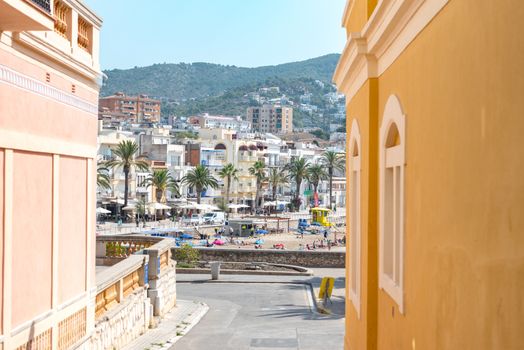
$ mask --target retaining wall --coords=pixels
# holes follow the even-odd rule
[[[345,252],[313,251],[297,251],[275,250],[241,249],[194,248],[200,250],[200,261],[214,261],[237,262],[265,262],[277,264],[285,264],[302,266],[307,267],[322,267],[345,268]],[[177,259],[177,248],[172,248],[174,259]]]
[[[110,310],[102,317],[96,321],[94,332],[90,340],[90,344],[89,349],[96,350],[115,349],[119,349],[145,332],[149,327],[151,320],[153,309],[149,299],[145,288],[141,287],[130,295],[119,305],[114,309]]]

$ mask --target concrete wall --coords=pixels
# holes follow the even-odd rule
[[[233,249],[199,248],[195,248],[199,250],[201,261],[247,262],[263,262],[294,265],[309,267],[328,267],[341,268],[345,267],[345,252],[296,251],[274,250]],[[173,255],[176,260],[177,248],[173,248]]]
[[[78,183],[86,183],[87,171],[85,162],[80,159],[69,157],[62,157],[60,163],[60,185],[59,195],[60,199],[59,250],[59,262],[58,277],[59,281],[67,281],[67,283],[60,283],[59,296],[59,303],[65,302],[86,291],[86,225],[87,217],[77,214],[86,212],[86,200],[87,193],[84,187],[75,185]],[[77,234],[71,234],[74,229]],[[70,248],[75,246],[75,250]]]
[[[378,233],[377,218],[378,213],[377,192],[378,170],[376,166],[378,159],[378,149],[377,84],[376,78],[365,83],[353,99],[347,106],[347,130],[351,130],[352,119],[357,119],[360,130],[361,140],[361,147],[359,151],[361,156],[360,210],[361,228],[361,264],[362,268],[361,283],[360,318],[349,298],[349,287],[346,291],[346,325],[351,325],[358,336],[348,337],[350,333],[346,332],[346,344],[351,349],[371,349],[376,341],[376,310],[377,306],[376,297],[378,286],[377,276],[378,272]],[[346,279],[350,281],[349,268],[346,271]],[[349,192],[350,188],[348,184],[346,198],[351,198]],[[347,253],[349,258],[349,244],[347,244]],[[348,211],[351,204],[347,203]],[[349,152],[346,153],[349,159]],[[349,259],[347,265],[349,267]]]
[[[524,45],[517,34],[523,31],[524,6],[514,1],[490,2],[464,0],[448,2],[420,31],[388,68],[367,80],[356,93],[348,83],[351,72],[346,72],[341,85],[348,98],[348,131],[354,119],[359,121],[362,144],[361,202],[362,246],[361,312],[359,318],[351,302],[347,302],[346,349],[524,349],[524,339],[519,329],[524,320],[522,291],[524,287],[524,255],[521,248],[524,244],[524,197],[524,159],[522,155],[524,73]],[[383,118],[386,102],[392,94],[398,97],[406,119],[405,209],[404,254],[404,312],[384,290],[378,288],[378,184],[377,132]],[[354,11],[345,22],[349,32],[360,32],[365,24],[364,8],[370,1],[361,0],[354,3]],[[444,2],[428,0],[417,2],[434,7]],[[407,6],[418,1],[402,1]],[[378,61],[393,53],[389,51]],[[384,68],[378,63],[376,71]]]
[[[4,348],[26,347],[52,333],[50,348],[56,349],[61,344],[79,341],[92,330],[94,321],[91,290],[94,285],[94,255],[95,185],[98,84],[98,40],[99,20],[81,2],[64,0],[72,9],[72,28],[76,28],[78,12],[93,25],[91,43],[92,55],[78,48],[76,37],[69,41],[53,31],[0,31],[0,183],[1,281],[2,327],[0,342]],[[17,13],[24,17],[28,13]]]
[[[116,309],[108,311],[101,319],[96,322],[95,329],[93,335],[85,349],[94,350],[119,349],[145,332],[149,327],[152,316],[152,307],[145,288],[141,287],[126,298],[122,305],[119,305]]]
[[[13,200],[13,230],[12,249],[13,253],[11,262],[8,266],[12,269],[13,276],[12,287],[12,324],[15,328],[23,322],[39,315],[51,308],[52,258],[52,156],[16,151],[13,158],[14,167]],[[35,293],[35,286],[39,286],[38,293]]]

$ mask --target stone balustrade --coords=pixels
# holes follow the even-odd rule
[[[104,236],[97,236],[97,245],[96,253],[97,259],[102,259],[106,258],[111,259],[123,259],[144,249],[153,246],[162,240],[162,238],[157,237],[133,235],[106,235]]]
[[[175,305],[176,301],[176,262],[171,259],[171,248],[175,247],[175,242],[172,238],[167,238],[137,235],[108,235],[97,237],[97,265],[107,266],[137,254],[143,254],[148,256],[149,261],[147,277],[147,294],[153,306],[155,316],[161,316]],[[108,295],[103,298],[112,301],[114,297],[116,286],[107,290]],[[135,284],[136,275],[133,280],[130,276],[125,284],[131,286]]]
[[[161,240],[148,248],[144,249],[143,253],[148,255],[150,263],[148,276],[149,282],[148,296],[154,308],[154,316],[161,316],[171,309],[176,303],[176,261],[171,259],[172,252],[171,250],[175,245],[175,241],[171,238],[161,239]]]
[[[96,318],[95,331],[90,340],[90,349],[118,349],[147,330],[150,325],[153,312],[150,300],[147,295],[148,283],[148,271],[149,255],[132,255],[109,267],[97,273],[97,290],[95,312]]]

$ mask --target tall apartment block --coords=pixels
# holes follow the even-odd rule
[[[249,107],[247,110],[247,119],[251,124],[254,131],[278,134],[289,133],[293,131],[293,108],[289,107],[285,107],[278,105],[264,105],[260,107]]]
[[[67,349],[81,346],[94,330],[94,320],[96,291],[95,274],[95,190],[98,95],[102,75],[99,64],[99,32],[102,20],[79,0],[0,0],[0,305],[0,349]]]
[[[131,96],[127,96],[122,92],[118,92],[111,96],[100,98],[99,103],[99,114],[103,117],[109,117],[114,120],[126,121],[138,123],[157,123],[160,121],[161,111],[161,103],[159,100],[151,99],[147,95]]]

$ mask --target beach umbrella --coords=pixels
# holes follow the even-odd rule
[[[96,213],[99,214],[108,214],[112,212],[108,210],[100,207],[96,209]]]
[[[224,241],[219,239],[215,239],[213,242],[214,245],[224,245],[225,243]]]
[[[171,207],[167,205],[161,203],[155,202],[153,202],[149,204],[149,209],[152,210],[167,210],[171,209]]]

